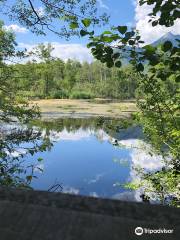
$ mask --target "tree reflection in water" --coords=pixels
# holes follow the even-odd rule
[[[0,128],[0,186],[5,186],[19,188],[30,188],[30,184],[33,178],[35,178],[35,170],[44,171],[36,164],[31,164],[25,167],[24,163],[25,159],[28,154],[33,155],[38,152],[42,152],[47,150],[51,148],[52,144],[47,136],[45,134],[42,138],[42,133],[39,128],[29,127],[23,125],[12,123],[14,124],[2,125]],[[36,163],[43,161],[43,158],[38,158]]]
[[[41,158],[37,158],[37,164],[25,164],[28,154],[33,155],[36,153],[50,150],[54,142],[63,139],[69,140],[69,136],[78,138],[77,133],[81,130],[90,134],[91,130],[99,142],[103,142],[105,138],[116,147],[120,147],[131,148],[132,153],[131,160],[132,161],[131,166],[130,177],[132,178],[133,182],[125,184],[125,187],[130,190],[135,190],[135,200],[142,198],[143,201],[149,202],[153,199],[162,201],[160,202],[165,204],[165,197],[168,201],[169,196],[173,197],[172,191],[163,192],[157,175],[153,175],[156,177],[155,181],[153,177],[152,181],[147,178],[147,173],[150,173],[158,169],[160,175],[164,168],[163,160],[160,156],[154,155],[152,157],[153,151],[147,143],[145,138],[138,140],[139,137],[142,138],[139,129],[141,128],[132,119],[128,120],[123,119],[111,119],[100,117],[98,118],[64,118],[51,121],[36,120],[27,126],[18,124],[14,125],[13,124],[0,127],[0,159],[0,185],[21,188],[29,188],[33,179],[37,177],[36,174],[37,171],[43,171],[40,162],[44,160]],[[62,186],[60,182],[56,182],[46,190],[50,191],[62,191]],[[121,159],[120,164],[124,166],[128,163]],[[134,133],[138,130],[138,136],[132,137],[132,131]],[[120,195],[128,195],[131,192],[120,193]],[[114,162],[119,162],[119,160],[115,158]]]
[[[49,121],[35,120],[30,124],[26,125],[15,122],[7,124],[8,125],[2,124],[0,127],[0,186],[4,186],[20,188],[31,188],[30,185],[33,178],[36,178],[35,172],[44,170],[39,166],[39,162],[43,161],[42,157],[37,159],[37,164],[30,164],[26,165],[25,162],[26,158],[29,154],[33,156],[35,153],[50,150],[53,145],[50,137],[52,131],[60,132],[65,129],[68,132],[74,132],[79,129],[85,130],[89,129],[94,131],[102,129],[109,135],[113,136],[119,129],[127,127],[132,121],[124,120],[106,119],[102,117],[97,118],[91,118],[83,119],[85,118],[73,119],[69,118],[59,119],[55,121]],[[96,131],[98,141],[102,141],[100,132]],[[50,191],[55,188],[57,184],[50,187]]]

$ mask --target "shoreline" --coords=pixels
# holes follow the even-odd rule
[[[113,118],[118,119],[127,118],[131,117],[132,114],[138,111],[135,102],[129,101],[116,101],[112,100],[112,102],[106,102],[106,100],[97,99],[93,100],[92,99],[88,100],[66,99],[47,99],[43,100],[39,100],[31,101],[30,103],[31,105],[36,104],[40,107],[41,115],[42,119],[47,119],[68,118],[66,117],[75,118],[81,118],[98,117]],[[99,101],[99,104],[98,102],[94,101]],[[104,103],[101,102],[104,101]]]

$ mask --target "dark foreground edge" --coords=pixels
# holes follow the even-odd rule
[[[145,239],[162,240],[171,239],[179,239],[180,233],[180,209],[168,207],[138,203],[124,202],[115,200],[103,199],[80,196],[58,193],[54,193],[39,191],[35,191],[19,190],[0,188],[0,240],[88,240],[122,240]],[[135,235],[135,229],[140,226],[143,230],[142,235]],[[161,233],[166,230],[174,230],[170,233]],[[156,233],[151,231],[151,234],[146,232],[154,229]]]

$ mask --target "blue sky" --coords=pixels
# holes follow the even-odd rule
[[[107,12],[110,16],[111,14],[111,18],[110,22],[115,25],[131,23],[134,21],[134,7],[132,3],[132,0],[113,0],[115,1],[109,0],[98,0],[98,8],[99,6],[101,12]],[[66,41],[51,33],[52,32],[47,32],[47,36],[43,37],[44,36],[37,36],[29,31],[24,31],[19,29],[19,33],[18,30],[16,32],[17,42],[34,43],[42,42],[47,41],[57,41],[63,43],[67,42]],[[16,25],[20,26],[18,22],[14,21],[10,21],[5,15],[1,15],[0,17],[2,18],[7,26],[12,25]],[[76,38],[72,38],[69,42],[74,43],[80,43],[84,42],[84,40]]]
[[[111,25],[123,25],[136,26],[139,30],[142,36],[146,43],[150,43],[156,40],[168,32],[171,32],[175,34],[180,34],[180,21],[178,20],[172,28],[167,28],[159,26],[154,28],[151,27],[150,23],[148,23],[148,19],[147,15],[150,11],[151,7],[147,5],[140,7],[137,2],[137,0],[97,0],[98,7],[103,13],[103,11],[107,12],[110,16],[110,21]],[[55,49],[53,55],[66,60],[69,58],[75,58],[81,61],[87,60],[88,61],[92,61],[92,57],[89,51],[86,47],[87,40],[84,38],[79,39],[78,37],[73,38],[68,42],[65,40],[60,38],[51,32],[47,32],[47,36],[37,36],[25,28],[21,26],[18,22],[11,21],[5,16],[0,15],[0,18],[3,19],[7,29],[13,29],[16,34],[16,39],[20,47],[25,47],[30,50],[39,43],[44,42],[51,42]]]

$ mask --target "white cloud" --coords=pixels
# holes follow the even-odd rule
[[[94,61],[93,60],[93,56],[91,54],[90,50],[84,46],[80,44],[62,44],[58,42],[51,42],[51,43],[54,48],[52,55],[55,57],[61,58],[62,60],[66,61],[69,59],[75,59],[81,62],[85,61],[90,62]],[[38,46],[36,45],[23,43],[19,43],[18,47],[19,46],[21,48],[25,48],[29,51],[31,51],[34,47]],[[46,42],[45,44],[47,44]]]
[[[91,192],[90,191],[89,196],[96,198],[98,198],[99,197],[97,193],[95,192]]]
[[[140,177],[138,176],[136,170],[133,168],[138,167],[142,168],[145,170],[149,172],[154,171],[160,169],[164,166],[163,159],[162,157],[156,154],[150,155],[149,152],[153,153],[152,150],[153,150],[150,144],[148,144],[141,140],[137,139],[130,139],[126,140],[122,140],[118,142],[127,148],[131,149],[131,162],[132,160],[129,180],[132,181],[136,182],[140,181]],[[144,192],[143,187],[140,188],[132,192],[132,194],[128,195],[128,194],[124,196],[122,193],[120,196],[115,196],[123,200],[127,199],[134,201],[134,199],[137,201],[143,201],[140,197],[140,195]],[[132,197],[132,199],[128,199],[130,198]]]
[[[27,33],[28,31],[26,28],[22,27],[19,26],[15,24],[10,24],[12,25],[4,26],[5,31],[6,30],[12,30],[13,32],[20,33]]]
[[[109,9],[109,7],[105,4],[104,4],[103,0],[97,0],[100,6],[100,8]]]
[[[78,195],[80,191],[79,189],[69,186],[63,186],[63,188],[62,192],[64,193]]]
[[[163,163],[163,159],[162,157],[155,154],[154,153],[151,157],[149,153],[150,151],[152,154],[152,146],[149,144],[148,144],[141,140],[137,139],[129,139],[127,140],[122,140],[117,143],[121,144],[123,146],[132,150],[131,154],[131,158],[133,166],[140,166],[140,167],[151,171],[156,170],[160,168],[164,165]]]
[[[135,192],[133,191],[124,191],[126,192],[118,193],[112,196],[112,199],[117,199],[118,200],[131,202],[130,201],[136,202],[137,200],[137,198],[135,196]]]
[[[76,59],[80,61],[81,62],[85,61],[90,62],[94,59],[93,58],[91,54],[89,49],[88,49],[84,46],[80,44],[61,44],[57,42],[53,42],[52,44],[55,49],[54,48],[53,55],[56,57],[58,57],[66,61],[67,60],[70,58],[72,59]]]
[[[81,129],[80,129],[75,132],[68,132],[66,129],[61,132],[51,131],[50,132],[50,137],[51,141],[79,141],[83,139],[89,139],[92,133],[89,129],[89,131],[85,131]]]
[[[92,135],[96,136],[98,140],[104,141],[108,141],[110,137],[102,130],[96,130],[98,131],[90,130],[91,129],[83,130],[81,127],[79,130],[68,132],[65,128],[64,130],[60,132],[54,131],[55,130],[50,131],[50,136],[49,136],[51,141],[79,141],[84,139],[89,140]],[[44,130],[43,135],[45,135],[45,131]]]
[[[17,150],[13,150],[12,152],[7,151],[9,150],[5,151],[7,155],[11,156],[12,157],[17,157],[27,154],[27,151],[23,149],[15,149]]]
[[[141,6],[140,7],[138,3],[136,0],[135,13],[136,28],[139,30],[143,40],[144,40],[146,44],[151,43],[157,40],[169,32],[173,33],[174,34],[180,34],[180,20],[176,20],[174,26],[167,28],[168,27],[157,25],[159,26],[153,27],[152,28],[152,24],[149,21],[150,17],[147,15],[150,13],[152,9],[152,5],[149,5],[145,4]],[[133,1],[135,0],[131,0]]]

